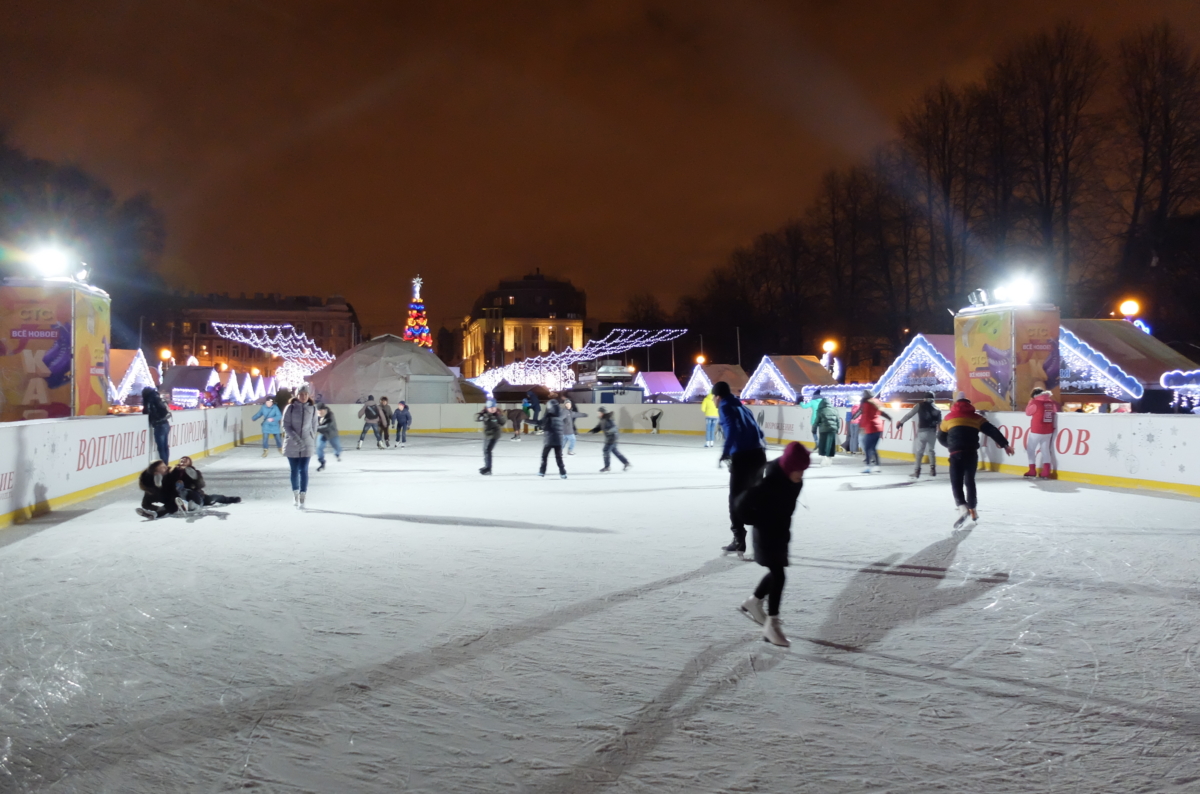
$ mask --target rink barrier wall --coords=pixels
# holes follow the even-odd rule
[[[0,424],[0,528],[51,512],[135,481],[157,453],[145,415],[129,415],[36,420]],[[200,458],[234,448],[242,439],[242,407],[172,412],[171,463],[184,455]]]
[[[1057,479],[1104,486],[1170,492],[1200,497],[1200,463],[1190,463],[1200,452],[1200,417],[1187,414],[1065,414],[1059,414],[1055,442]],[[660,433],[703,437],[705,422],[698,404],[668,405],[613,404],[613,409],[623,433],[651,433],[650,411],[661,410]],[[812,449],[815,441],[811,432],[811,410],[795,406],[749,405],[772,445],[798,441]],[[1030,419],[1021,412],[1002,412],[989,417],[1018,448],[1011,459],[987,440],[981,453],[981,468],[1018,475],[1027,470],[1025,444]],[[479,432],[474,416],[482,407],[477,404],[412,404],[413,433]],[[911,421],[898,429],[888,421],[879,447],[881,457],[901,461],[914,461],[913,446],[917,426]],[[334,405],[341,436],[357,436],[363,427],[357,416],[358,405]],[[597,422],[596,404],[580,404],[576,408],[589,416],[577,421],[579,433],[587,433]],[[949,465],[944,448],[939,447],[938,464],[944,468]],[[246,425],[257,406],[243,407]],[[845,410],[838,443],[846,440]],[[247,436],[247,441],[260,440],[260,436]]]

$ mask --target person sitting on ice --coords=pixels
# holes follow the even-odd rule
[[[216,504],[237,504],[241,502],[241,497],[216,494],[209,494],[205,492],[206,483],[203,474],[196,468],[192,459],[188,456],[183,456],[175,467],[168,474],[166,480],[174,488],[176,496],[183,498],[188,503],[188,508],[193,510]]]
[[[791,644],[782,631],[779,610],[786,578],[784,569],[789,563],[790,527],[797,500],[802,488],[803,474],[810,464],[809,451],[798,442],[790,442],[779,459],[768,463],[762,470],[761,478],[737,497],[733,509],[742,523],[752,525],[752,545],[755,562],[768,569],[752,595],[739,607],[739,611],[763,627],[763,639],[777,646],[787,647]],[[763,611],[763,599],[767,599],[767,611]]]
[[[604,467],[600,470],[602,473],[610,471],[611,456],[615,456],[623,465],[623,470],[631,469],[631,464],[622,454],[617,447],[620,430],[611,409],[605,406],[600,406],[598,410],[599,422],[589,433],[593,434],[603,432],[604,436],[604,444],[602,452]]]
[[[972,403],[963,396],[956,401],[940,426],[937,434],[938,442],[949,450],[949,471],[952,490],[959,516],[953,527],[959,529],[969,517],[974,522],[978,521],[975,475],[978,467],[978,455],[981,433],[989,437],[1011,457],[1015,451],[999,430],[976,411]]]
[[[1061,409],[1054,400],[1052,392],[1041,388],[1034,388],[1025,412],[1031,419],[1027,440],[1028,471],[1022,476],[1030,478],[1035,477],[1050,479],[1053,474],[1053,441],[1055,433],[1056,415]],[[1038,472],[1037,464],[1039,453],[1041,457],[1041,468]]]
[[[168,464],[161,460],[154,460],[139,476],[139,487],[143,494],[141,506],[135,510],[138,515],[151,520],[183,510],[187,512],[188,506],[184,498],[176,494],[173,486],[167,481],[168,473]]]

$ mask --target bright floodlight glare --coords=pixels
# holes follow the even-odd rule
[[[825,353],[832,353],[837,349],[837,345],[836,341],[832,340],[828,340],[823,343],[822,348]]]
[[[172,358],[173,354],[171,350],[164,347],[160,352],[160,360],[166,361]]]
[[[698,355],[696,358],[696,363],[701,365],[705,363],[706,359],[704,355]]]
[[[1036,293],[1035,285],[1029,279],[1018,279],[1006,285],[999,287],[993,291],[993,295],[1002,302],[1016,304],[1027,304],[1033,301]]]
[[[66,274],[70,265],[70,256],[65,250],[51,246],[47,246],[35,250],[29,254],[29,262],[44,276],[58,276]]]
[[[1122,315],[1126,317],[1132,317],[1137,315],[1140,311],[1140,305],[1136,300],[1130,299],[1120,303],[1119,310]]]

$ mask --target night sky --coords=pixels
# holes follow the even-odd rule
[[[801,213],[824,169],[849,162],[892,135],[894,117],[936,79],[970,80],[1019,37],[1068,18],[1083,23],[1107,46],[1135,26],[1167,18],[1186,36],[1200,40],[1200,2],[1140,0],[968,2],[791,2],[565,2],[298,2],[294,0],[193,1],[9,0],[0,7],[0,121],[12,143],[35,156],[76,162],[126,194],[148,189],[168,217],[168,280],[196,291],[346,295],[374,333],[401,329],[412,275],[422,273],[433,326],[455,323],[498,278],[539,268],[589,290],[589,314],[615,320],[631,293],[654,290],[669,308],[735,247]]]

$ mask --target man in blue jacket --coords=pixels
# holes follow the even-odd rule
[[[734,503],[737,497],[753,484],[758,474],[766,464],[766,443],[764,435],[750,411],[733,395],[727,382],[720,381],[713,385],[712,393],[718,404],[719,419],[724,436],[724,445],[720,461],[729,461],[730,481],[729,506],[733,541],[721,550],[728,552],[744,553],[746,549],[746,526],[735,514]]]
[[[281,455],[283,454],[281,436],[281,422],[282,412],[274,403],[274,399],[268,397],[262,407],[252,416],[251,421],[262,420],[262,457],[267,458],[270,438],[273,434],[278,449]]]

